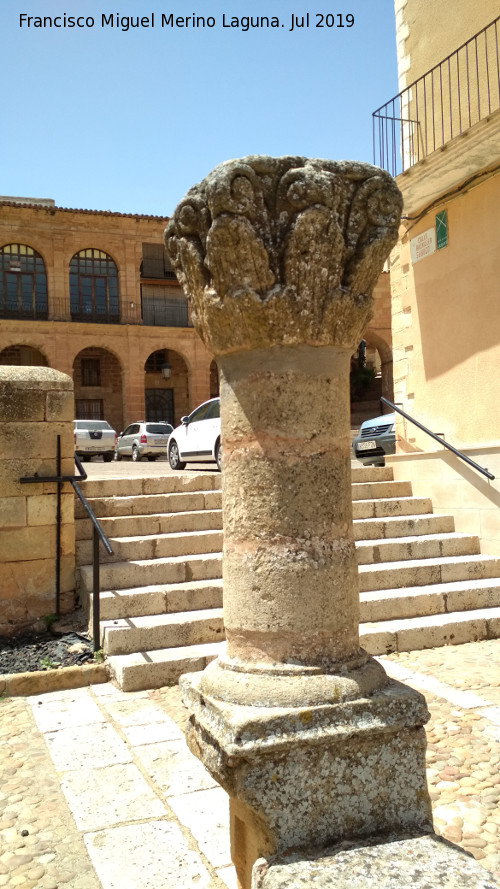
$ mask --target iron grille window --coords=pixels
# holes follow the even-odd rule
[[[90,248],[81,251],[74,256],[70,263],[70,304],[72,321],[86,321],[98,323],[113,323],[119,321],[118,280],[118,273],[116,265],[110,256],[104,252],[94,248]]]
[[[181,294],[177,294],[173,288],[150,285],[142,285],[141,289],[142,305],[142,316],[144,325],[157,326],[186,327],[190,326],[188,318],[188,310],[187,299]]]
[[[47,287],[45,267],[43,259],[39,253],[29,246],[21,244],[7,244],[0,249],[0,317],[7,318],[46,319],[48,316]]]
[[[174,394],[172,389],[145,389],[145,398],[146,420],[149,422],[166,422],[174,426]]]
[[[147,243],[142,243],[142,251],[141,278],[167,279],[176,280],[176,277],[164,248],[163,244]]]
[[[103,407],[103,401],[99,399],[75,399],[75,409],[76,419],[104,420]]]
[[[81,386],[101,386],[100,364],[100,360],[97,358],[85,358],[81,360]]]

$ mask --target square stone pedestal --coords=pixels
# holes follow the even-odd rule
[[[389,833],[419,833],[432,830],[432,816],[425,775],[425,735],[423,726],[429,717],[425,700],[420,694],[393,680],[369,697],[308,707],[285,708],[235,705],[204,694],[200,686],[203,673],[184,676],[181,681],[185,703],[192,712],[187,732],[187,744],[231,797],[231,835],[233,859],[241,886],[249,886],[252,865],[258,857],[287,853],[305,847],[321,848],[338,840]]]

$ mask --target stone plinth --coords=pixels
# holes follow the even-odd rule
[[[67,476],[74,473],[73,419],[74,415],[73,382],[67,375],[46,367],[1,366],[0,371],[0,427],[2,431],[2,443],[0,459],[0,597],[1,601],[0,634],[9,634],[17,630],[34,625],[42,617],[55,612],[56,515],[56,485],[51,483],[20,484],[20,477],[56,475],[56,458],[57,436],[61,438],[61,472]],[[61,493],[61,533],[60,572],[61,611],[66,612],[74,608],[75,564],[74,521],[74,494],[68,484]]]
[[[427,836],[402,838],[375,837],[365,844],[343,843],[319,855],[312,853],[275,861],[259,860],[254,867],[252,889],[327,889],[399,889],[410,886],[415,889],[495,889],[497,883],[474,859],[462,850],[434,836]]]
[[[430,805],[425,785],[423,725],[428,715],[420,695],[389,683],[383,668],[359,648],[357,566],[353,536],[350,474],[349,361],[371,312],[371,292],[386,257],[396,239],[402,204],[398,189],[389,175],[369,165],[286,158],[250,157],[220,165],[179,204],[165,233],[166,243],[178,277],[192,301],[192,320],[208,348],[216,355],[221,379],[221,434],[223,446],[224,608],[227,652],[188,684],[187,696],[194,713],[187,741],[231,795],[233,854],[241,886],[249,887],[251,866],[257,855],[381,830],[430,828]]]

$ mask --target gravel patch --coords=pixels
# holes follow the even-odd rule
[[[75,666],[94,662],[93,646],[89,637],[83,634],[70,631],[65,633],[43,632],[28,632],[11,637],[0,637],[0,674],[10,674],[57,669],[61,667]]]

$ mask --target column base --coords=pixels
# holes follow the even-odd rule
[[[424,697],[392,679],[370,696],[313,706],[291,707],[246,706],[222,701],[205,693],[202,673],[185,675],[181,680],[185,703],[192,712],[187,731],[187,744],[231,797],[231,825],[233,857],[241,887],[250,887],[251,868],[258,855],[282,854],[308,846],[319,848],[335,841],[392,832],[423,832],[432,830],[431,807],[425,777],[425,733],[423,727],[429,717]],[[305,699],[308,677],[302,677]]]
[[[350,886],[359,889],[397,889],[411,885],[412,889],[427,889],[431,887],[452,887],[456,889],[495,889],[497,883],[474,859],[461,849],[432,834],[423,836],[401,837],[375,837],[365,842],[351,843],[345,842],[319,853],[304,853],[277,860],[259,860],[254,865],[251,889],[316,889],[345,889]]]

